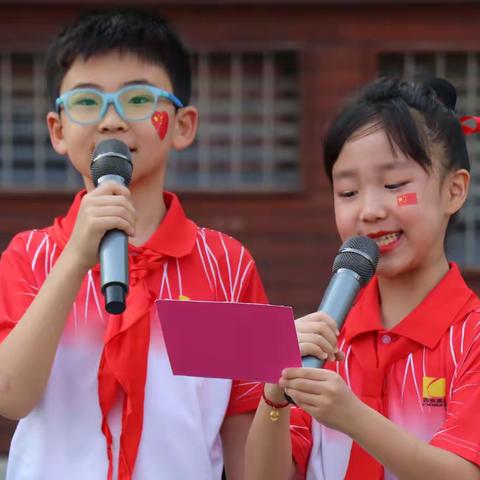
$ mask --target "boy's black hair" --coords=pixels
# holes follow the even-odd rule
[[[191,76],[189,55],[179,38],[166,21],[154,13],[146,10],[122,9],[111,9],[109,10],[98,10],[86,12],[61,31],[52,42],[47,53],[46,64],[47,86],[49,97],[53,105],[59,94],[61,83],[65,75],[76,59],[87,60],[94,56],[116,51],[134,54],[140,58],[159,65],[165,69],[173,86],[173,93],[186,105],[190,102]]]
[[[444,156],[443,166],[446,171],[461,169],[470,170],[470,164],[464,135],[461,126],[452,109],[447,107],[438,99],[437,94],[431,86],[423,83],[409,83],[393,78],[382,78],[371,83],[355,98],[349,102],[331,124],[327,132],[324,144],[324,168],[331,182],[332,180],[332,169],[345,143],[363,128],[371,126],[377,126],[385,131],[391,145],[396,147],[406,156],[411,158],[426,170],[430,169],[432,165],[430,154],[434,145],[441,146]]]

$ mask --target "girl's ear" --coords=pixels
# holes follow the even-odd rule
[[[49,112],[46,118],[52,146],[57,153],[61,155],[66,155],[67,152],[64,140],[63,127],[58,113],[54,112]]]
[[[198,112],[196,108],[192,106],[189,106],[179,109],[175,117],[175,121],[172,144],[174,149],[181,150],[189,146],[194,141],[197,130],[198,122]]]
[[[462,207],[466,200],[468,194],[470,181],[470,173],[464,169],[459,169],[454,172],[449,174],[445,180],[446,184],[446,211],[449,215],[453,215]]]

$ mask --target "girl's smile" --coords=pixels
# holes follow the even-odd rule
[[[391,231],[389,232],[382,231],[367,235],[374,240],[378,246],[381,254],[384,254],[393,250],[398,246],[401,240],[402,236],[402,231]]]

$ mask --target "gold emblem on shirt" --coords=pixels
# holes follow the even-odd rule
[[[441,377],[435,377],[423,376],[423,406],[445,406],[446,404],[445,400],[446,392],[446,379]]]

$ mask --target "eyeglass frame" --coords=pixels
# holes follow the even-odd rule
[[[94,124],[102,120],[111,104],[114,106],[117,112],[124,121],[142,121],[150,117],[155,112],[138,119],[127,119],[119,98],[124,92],[140,88],[145,88],[155,95],[154,103],[156,104],[160,98],[164,98],[170,101],[178,108],[184,108],[184,105],[180,99],[173,94],[157,87],[147,84],[131,84],[111,93],[107,93],[97,89],[91,88],[76,88],[68,91],[59,96],[55,102],[56,111],[60,115],[60,110],[63,104],[65,113],[72,122],[82,125]],[[69,110],[66,106],[69,98],[73,95],[81,92],[86,92],[99,94],[103,101],[103,105],[101,110],[97,119],[89,122],[80,122],[74,119],[70,115]]]

